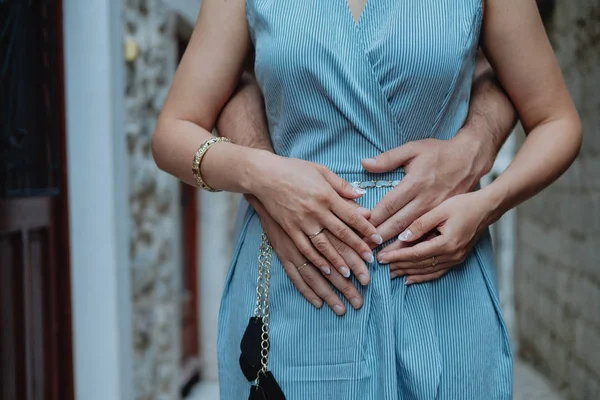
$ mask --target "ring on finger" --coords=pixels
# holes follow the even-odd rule
[[[432,256],[432,260],[431,267],[434,267],[439,264],[439,260],[434,256]]]
[[[320,234],[324,232],[325,228],[324,227],[322,228],[317,232],[313,234],[308,236],[308,238],[312,240],[314,238]]]
[[[307,261],[307,262],[304,263],[299,266],[296,267],[297,271],[299,272],[305,267],[311,263]]]

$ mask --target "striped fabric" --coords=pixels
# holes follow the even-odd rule
[[[414,140],[429,138],[449,139],[456,134],[466,118],[482,15],[482,0],[369,0],[357,26],[345,0],[247,0],[247,18],[256,53],[256,75],[264,95],[272,139],[277,154],[322,163],[349,181],[362,181],[376,178],[363,170],[359,161]],[[298,293],[278,260],[274,258],[271,286],[271,340],[270,367],[289,400],[324,399],[363,400],[410,399],[487,400],[512,398],[512,359],[509,341],[499,305],[490,236],[485,233],[465,263],[434,282],[405,286],[402,279],[390,280],[389,269],[374,262],[370,267],[373,282],[364,289],[355,281],[365,299],[364,308],[355,310],[347,303],[348,314],[338,318],[328,307],[317,310]],[[238,366],[240,340],[254,308],[258,250],[262,231],[258,216],[250,209],[246,214],[224,290],[220,313],[218,350],[221,399],[236,400],[248,398],[250,385]],[[370,189],[359,202],[372,209],[390,189]],[[376,176],[380,179],[403,179],[402,170]]]

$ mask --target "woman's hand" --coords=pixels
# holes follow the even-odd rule
[[[412,223],[400,236],[400,241],[382,250],[378,255],[378,260],[382,263],[390,265],[390,274],[392,278],[408,275],[406,284],[419,283],[436,279],[443,275],[451,268],[461,263],[466,259],[476,242],[479,235],[491,222],[490,213],[493,206],[488,199],[479,192],[474,192],[452,197],[444,202]],[[428,234],[432,235],[428,239],[411,246],[407,246],[419,240]]]
[[[270,241],[274,250],[292,282],[304,297],[317,308],[321,308],[324,300],[337,315],[343,315],[346,311],[344,304],[336,294],[327,280],[318,269],[311,264],[301,266],[306,263],[306,258],[298,251],[293,241],[269,214],[257,198],[251,195],[246,195],[245,197],[258,214],[266,234]],[[363,300],[357,289],[350,280],[346,279],[335,270],[326,275],[330,281],[348,300],[354,308],[359,309],[363,304]],[[368,272],[362,260],[348,247],[333,237],[329,237],[331,241],[339,245],[341,257],[346,258],[348,266],[358,264],[355,272],[366,273],[366,283],[368,283]],[[367,209],[363,216],[368,218],[369,214]]]
[[[342,261],[331,238],[336,238],[362,257],[367,262],[373,262],[372,248],[360,237],[365,237],[376,243],[382,243],[382,239],[373,225],[363,216],[359,210],[348,203],[345,199],[356,199],[364,194],[364,190],[355,188],[322,165],[297,159],[287,158],[264,152],[264,156],[256,162],[249,188],[250,193],[256,196],[264,206],[268,213],[283,229],[306,258],[325,273],[330,269],[327,259],[339,271],[346,271],[349,265],[339,265]]]
[[[363,167],[370,172],[381,173],[394,170],[403,166],[406,174],[402,181],[381,200],[372,211],[370,222],[375,226],[385,242],[406,229],[412,222],[450,197],[471,191],[478,181],[489,169],[495,157],[495,149],[483,141],[479,133],[466,131],[458,134],[455,138],[448,140],[427,139],[411,142],[384,153],[372,159],[363,160]]]

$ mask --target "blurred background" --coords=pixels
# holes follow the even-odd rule
[[[224,193],[210,194],[185,186],[157,169],[151,156],[150,137],[177,65],[191,33],[202,0],[0,0],[0,400],[141,400],[218,400],[216,357],[216,328],[221,291],[232,251],[234,225],[239,196]],[[600,399],[600,2],[596,0],[547,0],[538,2],[553,45],[584,124],[584,145],[579,157],[567,173],[549,189],[507,215],[493,227],[502,305],[516,355],[515,392],[516,399]],[[517,128],[484,183],[492,180],[507,166],[524,134]]]

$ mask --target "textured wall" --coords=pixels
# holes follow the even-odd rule
[[[127,54],[131,56],[126,65],[126,96],[127,116],[126,135],[129,157],[130,209],[132,231],[130,241],[134,359],[134,384],[137,400],[168,400],[178,398],[180,337],[179,297],[180,279],[179,198],[179,182],[156,169],[151,153],[151,137],[158,115],[168,91],[173,74],[176,53],[171,14],[160,0],[123,0],[124,31],[130,45]],[[136,43],[139,50],[136,58]]]
[[[520,351],[524,357],[534,362],[570,398],[579,400],[600,399],[600,2],[596,0],[557,0],[555,11],[548,22],[548,31],[568,84],[584,122],[584,144],[580,155],[571,169],[551,187],[518,209],[518,248],[515,272]]]

